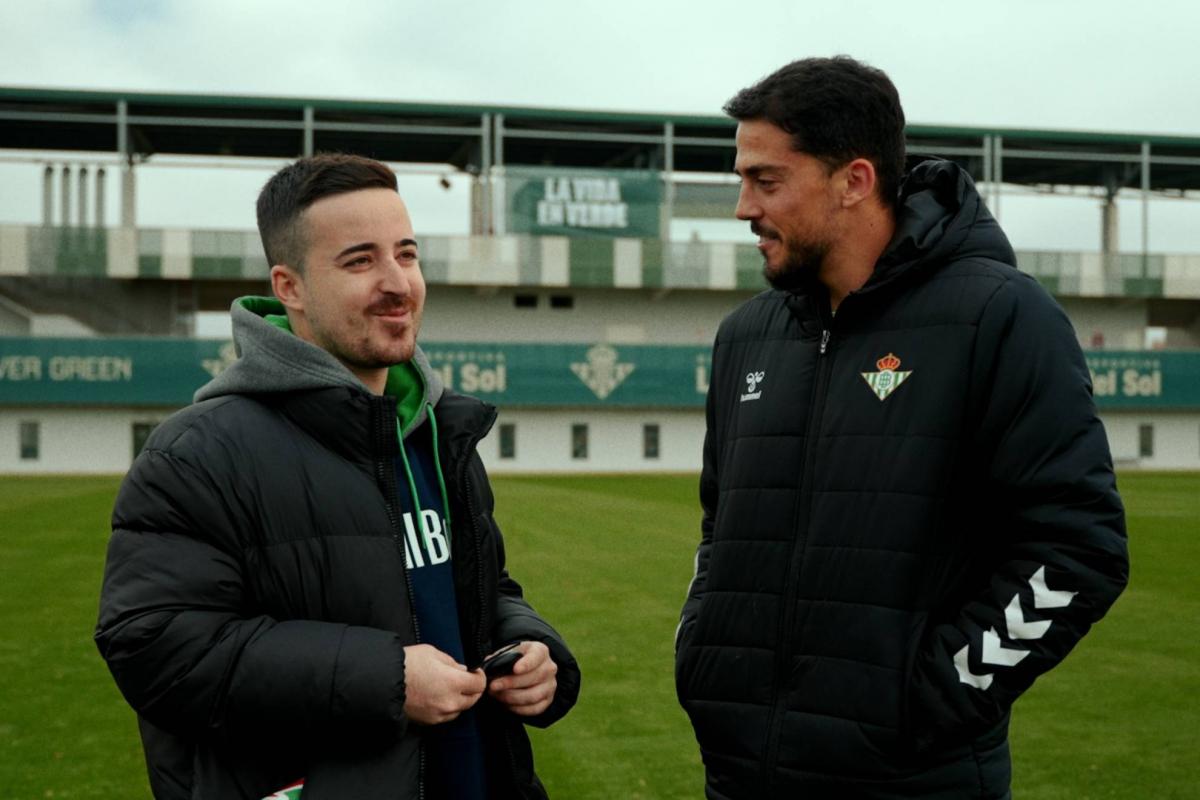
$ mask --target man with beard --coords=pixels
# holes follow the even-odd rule
[[[117,499],[95,639],[119,687],[138,716],[154,797],[255,800],[301,781],[304,800],[544,798],[523,724],[547,726],[567,713],[579,695],[579,667],[559,635],[535,614],[508,573],[488,480],[475,447],[496,420],[495,408],[445,389],[416,343],[426,296],[415,234],[393,172],[380,162],[333,154],[302,159],[273,175],[258,199],[258,218],[275,298],[241,297],[231,308],[239,360],[196,393],[196,403],[160,424],[133,465]],[[508,675],[488,681],[480,665],[486,655],[507,644],[521,654]]]
[[[735,170],[742,180],[736,214],[758,235],[765,275],[772,287],[724,319],[714,345],[701,485],[702,525],[695,570],[676,635],[677,696],[691,719],[706,769],[706,797],[718,800],[811,797],[896,798],[1003,798],[1009,796],[1008,720],[1012,703],[1037,677],[1057,664],[1112,604],[1128,579],[1126,536],[1106,438],[1092,402],[1089,373],[1068,319],[1034,280],[1016,269],[1014,253],[964,171],[950,161],[923,160],[905,175],[904,117],[895,87],[883,72],[846,57],[798,60],[737,94],[724,108],[737,122]]]

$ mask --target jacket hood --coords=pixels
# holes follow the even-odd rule
[[[220,396],[301,392],[341,387],[366,393],[371,392],[350,370],[326,351],[296,336],[289,329],[267,319],[268,315],[279,316],[285,313],[283,305],[276,298],[250,296],[236,299],[231,306],[233,338],[238,360],[195,392],[194,401],[198,402]],[[431,367],[419,345],[409,363],[415,369],[423,384],[424,398],[420,405],[422,414],[427,404],[436,404],[445,389],[439,375]],[[408,369],[404,363],[390,368],[394,371]]]
[[[951,259],[981,257],[1016,266],[1015,254],[1007,238],[985,205],[968,173],[953,162],[931,158],[916,164],[906,176],[902,186],[895,234],[876,267],[874,275],[864,288],[887,283],[905,274],[939,267]]]

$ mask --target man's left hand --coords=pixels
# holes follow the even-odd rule
[[[487,688],[488,693],[514,713],[521,716],[535,716],[546,710],[553,700],[557,686],[556,675],[558,667],[551,657],[548,647],[540,642],[526,641],[520,643],[517,648],[523,655],[514,665],[512,674],[498,678],[490,683]]]

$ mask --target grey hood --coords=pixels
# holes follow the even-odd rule
[[[231,306],[233,338],[238,360],[196,391],[193,400],[199,402],[220,396],[309,391],[341,386],[369,393],[369,389],[346,367],[329,353],[266,319],[267,315],[285,315],[284,305],[274,298],[248,296],[236,299]],[[444,386],[438,373],[432,369],[424,353],[418,345],[410,362],[420,375],[424,384],[425,395],[421,414],[426,404],[436,404],[443,393]]]

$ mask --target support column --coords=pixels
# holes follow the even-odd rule
[[[133,154],[130,149],[128,130],[128,102],[121,99],[118,103],[117,118],[118,132],[118,151],[124,162],[122,170],[122,189],[121,226],[127,228],[136,228],[135,178]]]
[[[485,235],[490,232],[494,199],[493,195],[492,174],[492,138],[491,134],[492,116],[489,112],[481,115],[480,162],[478,173],[472,176],[473,195],[471,233],[477,235]]]
[[[491,199],[490,218],[490,234],[495,235],[501,235],[506,232],[507,226],[504,192],[498,190],[503,188],[503,177],[496,175],[497,168],[502,174],[504,163],[504,115],[499,113],[495,115],[493,146],[493,163],[492,174],[489,178],[489,195]]]
[[[1151,166],[1150,162],[1151,150],[1149,141],[1143,141],[1141,148],[1141,184],[1142,206],[1142,269],[1143,277],[1148,277],[1150,242],[1149,219],[1149,205],[1151,186]]]
[[[1123,186],[1131,176],[1115,167],[1105,169],[1103,177],[1105,193],[1101,209],[1101,262],[1102,278],[1105,292],[1118,295],[1123,292],[1124,272],[1120,254],[1119,229],[1119,210],[1118,199]]]
[[[65,164],[61,166],[60,181],[60,217],[59,224],[64,227],[70,226],[70,220],[71,168]]]
[[[313,155],[314,149],[314,108],[310,105],[305,105],[303,111],[303,136],[302,153],[304,157],[309,157]]]
[[[88,187],[87,183],[88,175],[88,170],[86,166],[80,166],[77,171],[77,190],[78,194],[77,201],[77,225],[81,228],[88,227]]]
[[[982,152],[983,166],[983,171],[982,182],[984,187],[982,192],[984,197],[985,202],[990,208],[993,189],[992,136],[986,134],[983,138],[983,148]]]
[[[1001,218],[1001,191],[1003,180],[1003,137],[996,135],[994,139],[992,156],[994,161],[993,171],[994,189],[994,199],[991,211],[998,223]]]
[[[1115,255],[1119,250],[1119,219],[1118,206],[1116,201],[1119,191],[1119,187],[1111,184],[1107,188],[1102,210],[1101,251],[1105,258]]]
[[[106,227],[106,198],[105,194],[106,188],[106,171],[104,167],[98,167],[96,172],[95,181],[95,212],[94,223],[95,227],[102,228]]]
[[[50,227],[53,223],[53,188],[54,168],[48,164],[43,171],[43,192],[42,215],[42,224]]]
[[[121,227],[136,228],[135,176],[132,159],[127,159],[122,171],[122,202]]]
[[[674,126],[672,122],[665,122],[663,128],[663,173],[664,191],[663,204],[660,217],[660,238],[665,242],[669,240],[675,199],[674,172]]]

